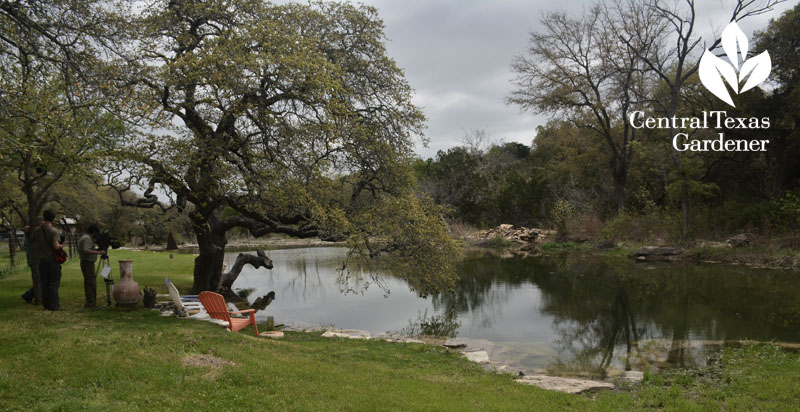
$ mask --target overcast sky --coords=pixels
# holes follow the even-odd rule
[[[456,146],[466,130],[485,128],[493,140],[516,141],[530,146],[537,126],[543,124],[547,118],[520,112],[518,107],[505,105],[504,98],[510,93],[511,60],[525,50],[530,32],[539,30],[539,19],[544,11],[562,11],[578,14],[593,2],[585,0],[361,0],[362,3],[377,7],[386,27],[388,52],[405,72],[407,79],[416,91],[414,102],[422,107],[428,119],[425,133],[430,142],[428,148],[417,145],[417,153],[424,158],[434,156],[437,151]],[[718,34],[727,24],[735,0],[697,0],[699,28],[710,43],[715,29]],[[762,29],[770,19],[797,4],[797,0],[791,0],[780,5],[770,14],[750,18],[739,24],[750,39],[754,30]]]

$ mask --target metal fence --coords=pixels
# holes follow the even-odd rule
[[[18,232],[15,237],[13,232],[7,233],[0,233],[0,276],[4,276],[21,266],[27,266],[27,257],[24,245],[24,237]],[[78,258],[77,243],[78,238],[76,234],[68,231],[64,237],[64,250],[67,251],[70,259]]]
[[[27,261],[26,252],[22,242],[18,241],[12,236],[7,236],[3,239],[0,239],[0,276],[5,276],[16,268],[22,266],[27,266]]]

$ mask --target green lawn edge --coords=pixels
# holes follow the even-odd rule
[[[293,411],[486,411],[749,410],[800,410],[800,356],[768,345],[726,350],[710,370],[649,375],[642,385],[618,391],[576,396],[546,391],[513,382],[513,376],[488,372],[454,352],[428,345],[321,338],[318,333],[287,333],[283,341],[254,337],[251,330],[234,334],[208,322],[160,316],[157,311],[110,308],[95,311],[83,309],[83,286],[78,264],[72,260],[64,265],[61,289],[62,311],[53,313],[24,303],[19,295],[30,285],[30,276],[23,266],[0,280],[0,410],[39,411],[106,410],[129,411],[149,410],[236,411],[274,410]],[[117,278],[119,259],[133,259],[133,276],[141,287],[150,286],[165,294],[164,277],[168,277],[182,290],[189,290],[194,255],[175,254],[171,260],[168,253],[120,250],[111,252],[111,265]],[[215,366],[187,366],[184,361],[200,354],[223,362]],[[98,302],[106,302],[102,281],[98,283]]]

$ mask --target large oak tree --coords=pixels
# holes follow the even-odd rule
[[[410,102],[412,91],[394,61],[386,55],[382,22],[373,8],[334,3],[272,5],[259,0],[207,1],[150,1],[131,25],[131,40],[115,49],[118,66],[117,84],[134,104],[123,105],[129,120],[138,119],[136,134],[116,152],[118,173],[113,181],[120,190],[144,187],[144,197],[135,202],[139,206],[162,205],[158,192],[169,195],[171,205],[188,213],[200,248],[194,271],[194,291],[215,290],[219,284],[227,232],[234,227],[246,227],[256,237],[274,232],[301,238],[347,239],[354,250],[373,256],[390,251],[415,268],[413,280],[424,286],[443,286],[452,281],[449,259],[456,253],[436,206],[412,193],[413,177],[409,169],[414,139],[423,129],[423,114]]]

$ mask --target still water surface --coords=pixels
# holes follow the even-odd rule
[[[275,290],[277,299],[257,317],[274,316],[276,322],[296,326],[333,326],[337,328],[367,330],[373,333],[434,330],[470,340],[485,340],[493,359],[527,372],[546,368],[552,372],[602,374],[615,369],[649,370],[669,366],[691,367],[703,365],[721,341],[749,339],[800,342],[800,276],[794,273],[731,266],[676,263],[657,264],[570,254],[555,256],[505,259],[484,255],[469,258],[458,268],[461,278],[454,292],[420,298],[402,279],[383,275],[381,285],[364,286],[370,275],[355,273],[343,281],[340,270],[348,250],[342,248],[304,248],[268,251],[275,267],[271,270],[246,267],[235,284],[235,289],[253,288],[250,300]],[[235,260],[236,252],[226,256],[229,266]]]

